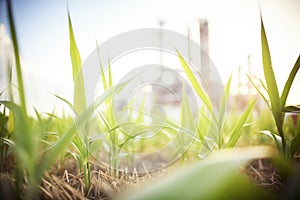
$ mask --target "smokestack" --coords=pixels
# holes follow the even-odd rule
[[[200,44],[202,48],[201,51],[200,55],[201,61],[201,74],[206,77],[209,77],[209,71],[210,65],[209,56],[209,40],[208,27],[208,23],[207,19],[200,19],[199,23],[200,33]]]

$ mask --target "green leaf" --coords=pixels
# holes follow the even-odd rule
[[[111,67],[110,60],[108,57],[108,69],[109,83],[109,87],[113,86],[112,85],[112,78]]]
[[[300,106],[288,106],[284,108],[283,111],[286,112],[296,113],[300,113]]]
[[[263,99],[270,110],[272,110],[267,99],[260,89],[256,86],[250,77],[250,76],[247,75],[248,79],[259,94]],[[264,88],[264,84],[262,84],[263,86]]]
[[[25,115],[27,115],[26,106],[25,92],[24,87],[22,73],[21,64],[20,60],[18,44],[16,32],[15,27],[12,10],[11,1],[7,1],[7,7],[8,15],[10,30],[13,46],[15,59],[16,69],[18,84],[18,88],[20,101],[22,109]]]
[[[195,131],[195,127],[194,116],[191,110],[187,95],[186,94],[185,90],[184,92],[184,88],[183,86],[182,96],[182,100],[180,110],[180,118],[181,124],[183,128],[188,129],[193,132]]]
[[[204,104],[207,108],[211,115],[214,116],[213,110],[213,106],[211,101],[209,97],[202,87],[199,83],[197,79],[193,73],[193,72],[180,53],[176,50],[182,66],[189,80],[197,94],[200,98]]]
[[[299,56],[288,78],[288,79],[285,84],[284,89],[281,96],[281,106],[284,107],[290,90],[291,86],[296,75],[300,67],[300,56]]]
[[[290,151],[291,157],[293,157],[295,153],[299,150],[300,146],[300,132],[291,140],[290,147]]]
[[[231,81],[232,75],[230,75],[230,77],[224,89],[224,93],[221,100],[220,104],[220,108],[218,120],[218,127],[219,131],[221,131],[223,127],[224,122],[224,118],[225,112],[226,107],[229,95]]]
[[[86,96],[83,76],[81,68],[81,60],[80,56],[75,39],[73,31],[72,22],[71,23],[70,13],[68,12],[69,31],[70,43],[70,54],[72,65],[73,78],[74,86],[74,109],[77,114],[80,114],[82,111],[86,109],[86,99],[85,94]]]
[[[104,90],[105,90],[109,87],[107,87],[107,83],[106,79],[105,74],[102,63],[101,64],[100,52],[98,42],[96,41],[97,50],[99,62],[100,64],[100,68],[101,72],[102,82]]]
[[[283,152],[282,139],[281,137],[273,133],[268,130],[263,130],[259,132],[267,136],[268,136],[274,140],[276,144],[277,148],[279,151],[279,152]]]
[[[39,167],[38,175],[39,173],[40,177],[45,171],[47,169],[53,164],[54,164],[55,160],[59,154],[61,152],[62,152],[71,141],[78,128],[83,126],[92,114],[97,107],[114,94],[114,92],[118,92],[118,91],[123,89],[126,84],[127,83],[123,83],[112,87],[107,90],[95,100],[93,104],[91,105],[83,112],[77,117],[75,121],[61,138],[50,147],[48,147],[52,149],[45,156],[43,160],[44,160]],[[48,151],[47,148],[46,151]]]
[[[202,106],[199,111],[199,119],[197,129],[199,139],[200,137],[201,142],[204,142],[205,136],[208,134],[209,128],[211,125],[211,118],[207,115],[207,111],[206,113],[205,110],[203,106]]]
[[[263,157],[270,156],[269,149],[261,148],[257,147],[255,148],[242,148],[238,150],[225,150],[218,152],[214,155],[206,159],[184,167],[176,171],[170,176],[160,177],[148,185],[138,189],[124,194],[118,199],[121,200],[180,200],[184,199],[193,200],[206,200],[221,199],[225,200],[234,199],[270,199],[272,198],[256,187],[248,180],[243,176],[237,172],[240,167],[245,165],[252,159]]]
[[[277,84],[272,66],[271,58],[267,39],[263,22],[262,17],[261,19],[261,36],[262,54],[263,66],[264,74],[267,86],[267,90],[271,103],[271,107],[274,114],[282,112],[281,111],[281,105]]]
[[[235,125],[232,130],[230,134],[230,137],[226,145],[226,147],[230,148],[235,146],[235,145],[240,137],[243,131],[243,127],[245,126],[246,121],[252,110],[256,102],[257,101],[253,101],[244,112]]]
[[[74,111],[73,105],[67,100],[64,98],[57,95],[53,95],[56,97],[61,100],[68,105],[69,108],[73,111]]]

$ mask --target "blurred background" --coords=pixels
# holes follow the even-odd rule
[[[100,44],[110,38],[123,32],[141,28],[158,28],[171,30],[185,35],[206,49],[220,74],[223,84],[227,81],[232,72],[233,77],[231,90],[232,102],[237,108],[244,109],[249,99],[249,95],[256,96],[256,92],[247,79],[246,74],[248,74],[255,80],[263,76],[261,62],[260,29],[260,8],[262,14],[269,43],[275,74],[278,78],[279,89],[281,90],[300,52],[300,0],[263,0],[259,1],[247,0],[242,1],[236,0],[155,0],[149,1],[127,0],[91,0],[87,1],[77,0],[62,1],[58,0],[46,0],[42,1],[26,0],[13,0],[13,8],[20,49],[20,53],[30,111],[34,105],[39,111],[50,112],[55,108],[58,113],[62,112],[63,103],[54,96],[55,94],[72,101],[73,89],[71,63],[69,56],[69,42],[67,12],[69,8],[73,24],[73,29],[81,56],[82,63],[96,47],[96,40]],[[12,52],[5,2],[1,1],[0,6],[0,91],[6,91],[7,75],[6,68]],[[300,78],[298,74],[287,102],[289,104],[300,104]],[[113,77],[117,80],[126,74],[125,68],[121,68],[116,64],[111,68],[119,70],[113,71]],[[147,63],[144,57],[136,57],[132,58],[136,64],[142,62]],[[1,98],[6,98],[4,94]]]

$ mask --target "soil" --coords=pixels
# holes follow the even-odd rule
[[[157,172],[154,174],[145,174],[141,177],[136,173],[122,173],[115,175],[107,169],[100,166],[94,163],[92,166],[91,175],[91,184],[89,189],[85,188],[84,179],[83,175],[78,168],[75,159],[69,159],[62,163],[58,164],[50,170],[45,176],[40,187],[41,195],[41,199],[93,199],[110,200],[115,199],[117,194],[129,188],[137,187],[143,183],[148,182],[162,173],[168,173],[166,172]],[[270,159],[257,159],[248,164],[246,167],[241,170],[241,173],[249,177],[257,186],[262,188],[266,191],[278,194],[279,197],[283,197],[283,199],[291,199],[287,190],[290,183],[281,177]],[[0,181],[0,189],[1,199],[11,199],[13,196],[14,179],[12,175],[13,169],[13,156],[8,156],[1,166]],[[299,163],[300,159],[295,163]]]

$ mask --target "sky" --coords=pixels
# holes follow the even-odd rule
[[[259,7],[260,6],[270,47],[274,70],[279,82],[280,91],[288,75],[300,52],[300,0],[294,0],[209,0],[118,0],[90,0],[86,1],[80,0],[45,0],[41,1],[27,0],[13,0],[14,13],[26,88],[26,92],[29,102],[41,111],[50,112],[55,106],[58,110],[63,104],[52,95],[56,94],[72,101],[72,78],[71,63],[69,55],[69,37],[68,32],[67,9],[69,7],[78,48],[83,62],[96,47],[96,39],[99,44],[118,34],[128,31],[141,28],[159,28],[159,21],[164,21],[163,28],[187,35],[187,29],[190,29],[191,39],[199,44],[199,18],[207,18],[209,25],[209,53],[222,78],[224,83],[232,72],[234,75],[240,66],[247,67],[247,56],[251,55],[252,72],[262,77],[260,42],[260,30]],[[1,77],[5,76],[3,69],[5,57],[8,52],[6,47],[10,42],[5,9],[3,1],[0,2],[0,41]],[[300,103],[300,86],[294,83],[288,103]],[[117,65],[111,67],[116,70],[114,76],[121,77],[124,73]],[[299,84],[300,78],[298,73],[297,79]]]

